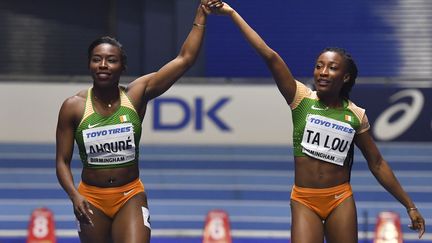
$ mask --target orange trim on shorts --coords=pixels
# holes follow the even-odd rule
[[[299,187],[294,185],[292,189],[291,195],[291,199],[300,203],[310,208],[321,217],[324,221],[332,211],[346,199],[352,196],[353,194],[351,186],[348,182],[334,187],[319,189],[313,188],[309,188]]]
[[[94,206],[99,209],[112,219],[114,216],[127,201],[134,196],[139,193],[144,192],[144,186],[139,178],[137,179],[125,185],[118,187],[104,188],[92,186],[85,183],[81,181],[78,187],[78,192],[82,195]]]

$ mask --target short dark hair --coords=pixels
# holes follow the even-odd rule
[[[104,36],[98,38],[91,43],[88,48],[88,61],[90,64],[92,53],[95,47],[101,44],[107,43],[108,44],[118,47],[120,51],[121,57],[121,62],[124,69],[126,69],[127,65],[127,56],[125,51],[124,50],[122,45],[119,41],[112,37],[108,36]]]
[[[344,84],[340,92],[340,96],[344,98],[349,99],[349,94],[352,88],[355,84],[355,81],[357,77],[358,73],[357,65],[353,59],[351,54],[346,51],[345,49],[338,47],[327,47],[321,51],[319,55],[323,54],[325,52],[334,52],[340,54],[344,59],[347,65],[346,64],[347,71],[350,75],[350,79],[345,83]]]

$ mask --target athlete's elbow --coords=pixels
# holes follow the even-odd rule
[[[192,66],[195,62],[198,56],[192,53],[187,52],[183,52],[176,58],[179,64],[184,67],[188,68]]]
[[[382,158],[376,158],[378,159],[368,160],[368,165],[369,169],[374,175],[379,173],[381,171],[383,163],[384,162]]]
[[[263,54],[263,58],[267,61],[265,62],[271,63],[276,61],[280,59],[280,57],[278,53],[272,49],[269,49],[269,50],[264,53]]]

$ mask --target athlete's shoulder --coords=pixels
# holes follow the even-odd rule
[[[348,109],[353,112],[353,114],[357,117],[360,122],[360,126],[357,130],[357,134],[360,134],[370,129],[370,126],[368,118],[366,114],[366,110],[365,109],[361,107],[356,105],[353,101],[349,100],[348,101]]]
[[[80,116],[82,113],[84,109],[87,95],[87,90],[82,90],[77,93],[76,94],[65,99],[62,104],[60,110],[60,115],[76,118]]]
[[[147,89],[148,89],[149,83],[156,73],[157,72],[153,72],[139,77],[131,82],[125,87],[124,91],[134,104],[140,104],[144,96]]]
[[[143,86],[147,85],[149,81],[153,78],[156,73],[157,72],[153,72],[139,77],[134,80],[128,84],[125,88],[125,92],[130,92],[137,88],[142,89]]]
[[[69,97],[64,100],[63,105],[65,105],[69,107],[70,108],[74,106],[79,105],[85,103],[85,102],[87,95],[87,90],[82,90],[77,93],[76,94]]]
[[[351,100],[349,99],[347,100],[348,102],[348,109],[349,109],[357,113],[361,113],[363,114],[365,113],[365,109],[359,106]]]
[[[314,91],[306,85],[301,82],[297,80],[295,80],[296,84],[296,92],[293,100],[291,104],[290,105],[291,109],[295,109],[301,102],[304,98],[318,99],[315,91]]]

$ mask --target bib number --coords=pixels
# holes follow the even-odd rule
[[[121,164],[126,163],[135,159],[135,146],[133,127],[132,123],[124,123],[120,124],[93,128],[83,130],[83,135],[87,156],[88,163],[94,165],[104,165]]]
[[[301,144],[303,153],[317,159],[343,166],[344,162],[346,158],[355,133],[355,131],[350,124],[318,115],[309,115],[306,120],[306,124]]]

